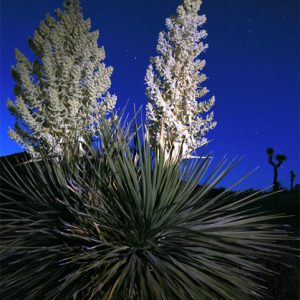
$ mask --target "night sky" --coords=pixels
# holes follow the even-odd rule
[[[272,184],[272,168],[267,162],[266,148],[272,146],[276,153],[284,153],[288,158],[279,171],[279,181],[285,186],[289,187],[289,172],[293,169],[296,174],[296,182],[300,182],[299,143],[299,91],[298,87],[299,73],[299,0],[204,0],[201,10],[208,18],[205,28],[208,32],[209,50],[202,56],[207,62],[204,72],[209,78],[205,84],[216,97],[214,109],[217,127],[206,136],[212,140],[207,149],[213,152],[214,160],[218,160],[226,154],[230,158],[244,156],[243,160],[220,186],[228,186],[254,168],[260,166],[256,172],[239,185],[238,189],[251,188],[263,188]],[[128,107],[132,112],[133,104],[145,107],[146,100],[144,78],[150,57],[156,54],[155,50],[158,34],[164,27],[165,18],[175,13],[180,0],[82,0],[84,18],[91,18],[92,28],[100,30],[99,45],[104,45],[106,52],[106,64],[114,67],[111,91],[118,96],[118,109],[129,101]],[[27,44],[27,38],[32,35],[35,29],[48,11],[52,15],[55,8],[62,7],[63,0],[0,0],[1,18],[1,26],[0,123],[0,156],[22,151],[14,141],[10,140],[7,134],[8,126],[13,126],[14,120],[6,108],[6,101],[8,97],[14,98],[12,91],[14,83],[10,76],[10,67],[15,64],[14,48],[19,48],[27,57],[32,57]]]

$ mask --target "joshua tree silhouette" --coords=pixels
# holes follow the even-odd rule
[[[276,163],[273,161],[274,149],[270,147],[271,148],[267,148],[268,161],[273,167],[274,171],[273,186],[273,190],[275,191],[279,190],[278,173],[278,169],[281,165],[283,162],[287,160],[287,158],[285,155],[281,154],[277,154],[275,157],[276,161],[277,159],[277,163]]]
[[[296,176],[293,170],[291,170],[290,173],[290,190],[292,191],[294,188],[294,180]]]

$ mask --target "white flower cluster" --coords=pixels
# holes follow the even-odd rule
[[[29,40],[29,45],[37,58],[31,63],[20,51],[16,50],[17,65],[11,71],[16,83],[14,93],[16,97],[15,102],[8,100],[7,106],[16,117],[15,128],[9,130],[10,137],[20,144],[34,157],[42,147],[50,155],[61,156],[66,145],[75,144],[82,139],[88,140],[97,134],[99,120],[105,117],[114,109],[116,102],[116,97],[108,93],[111,83],[112,68],[104,65],[105,53],[103,48],[98,48],[98,31],[90,32],[91,25],[89,20],[84,20],[81,11],[79,0],[66,0],[64,4],[64,11],[56,10],[56,19],[48,15],[35,32],[34,37]]]
[[[177,8],[177,15],[166,20],[167,32],[164,31],[159,34],[157,49],[158,55],[151,59],[151,63],[148,68],[145,79],[147,84],[146,93],[148,98],[147,109],[147,118],[150,141],[153,145],[158,144],[162,145],[169,150],[173,147],[179,154],[180,148],[184,157],[189,157],[193,151],[207,143],[207,139],[203,136],[217,125],[213,120],[214,117],[213,112],[203,115],[209,111],[214,104],[216,98],[212,97],[207,101],[198,101],[196,100],[204,96],[209,92],[207,88],[203,86],[203,82],[207,79],[205,74],[201,72],[205,65],[205,61],[198,58],[200,54],[209,47],[201,41],[207,36],[206,31],[200,29],[207,19],[204,15],[200,16],[198,14],[202,0],[184,0],[182,5]]]

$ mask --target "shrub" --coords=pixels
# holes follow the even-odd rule
[[[1,288],[3,299],[199,299],[239,299],[262,296],[265,290],[260,279],[262,273],[271,272],[258,262],[276,258],[289,248],[279,242],[288,239],[285,228],[274,224],[280,215],[266,215],[262,212],[249,207],[261,196],[259,192],[238,199],[226,190],[210,198],[209,193],[214,187],[234,166],[233,162],[224,167],[224,161],[207,176],[208,158],[187,163],[176,160],[166,160],[162,149],[151,150],[144,133],[140,134],[136,128],[134,142],[108,146],[104,139],[102,148],[90,150],[89,155],[72,163],[59,163],[47,160],[23,164],[20,170],[9,170],[7,178],[2,180],[8,188],[2,187],[1,213],[3,245],[1,252],[2,279]]]

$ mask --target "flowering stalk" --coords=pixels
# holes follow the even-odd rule
[[[48,154],[54,156],[61,156],[67,147],[75,145],[83,140],[88,141],[92,137],[98,134],[99,121],[110,113],[115,106],[116,97],[108,93],[111,83],[112,67],[106,67],[103,61],[105,57],[104,47],[99,48],[97,42],[99,35],[98,31],[90,32],[91,24],[90,20],[84,20],[81,11],[79,0],[66,0],[64,4],[64,11],[56,10],[56,19],[48,15],[35,32],[34,37],[29,39],[29,46],[37,58],[31,63],[20,51],[16,50],[17,65],[12,68],[12,75],[16,83],[14,90],[15,101],[8,100],[7,107],[16,118],[14,129],[9,129],[9,136],[24,147],[32,156],[37,156],[42,148]]]
[[[208,78],[201,72],[205,65],[205,60],[199,59],[199,55],[209,47],[201,41],[208,35],[205,30],[200,29],[207,19],[204,15],[197,15],[201,5],[201,0],[184,0],[182,5],[177,8],[177,15],[167,19],[166,22],[167,31],[160,31],[157,48],[158,55],[151,59],[151,63],[148,67],[145,80],[147,85],[146,92],[148,98],[147,109],[147,118],[150,141],[152,145],[159,144],[169,152],[173,148],[173,152],[185,158],[191,157],[191,153],[208,142],[205,136],[207,132],[216,126],[213,112],[208,113],[215,102],[215,98],[211,97],[208,101],[197,101],[197,99],[204,97],[209,91],[202,83]]]

